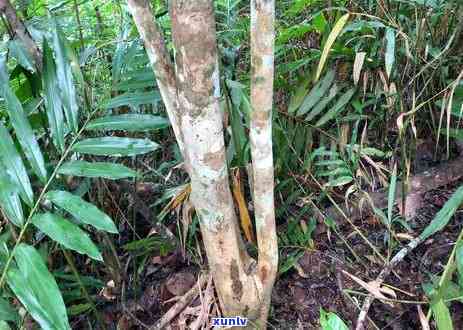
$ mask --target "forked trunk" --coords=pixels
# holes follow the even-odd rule
[[[176,101],[168,100],[168,107],[175,103],[176,108],[171,110],[170,117],[178,118],[178,128],[183,143],[183,151],[192,186],[191,198],[200,221],[201,232],[211,271],[224,315],[245,317],[249,318],[249,328],[265,328],[271,293],[277,270],[278,255],[273,206],[273,169],[271,131],[271,120],[273,77],[273,1],[252,1],[253,42],[253,49],[252,102],[254,110],[252,117],[251,135],[254,187],[254,200],[256,220],[256,230],[259,247],[259,258],[257,262],[249,257],[244,248],[230,188],[225,148],[222,118],[219,107],[220,81],[213,0],[171,0],[170,14],[172,21],[172,36],[175,49],[175,81],[164,78],[162,82],[167,90],[176,90]],[[129,0],[129,7],[146,46],[158,80],[171,70],[159,64],[159,56],[167,56],[165,49],[160,49],[160,35],[146,0]],[[256,29],[265,28],[262,39]]]

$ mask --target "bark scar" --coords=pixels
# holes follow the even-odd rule
[[[240,279],[239,275],[239,271],[238,264],[236,259],[233,259],[230,266],[230,271],[232,282],[232,289],[234,293],[234,297],[233,298],[237,301],[241,301],[241,299],[243,295],[243,285]]]

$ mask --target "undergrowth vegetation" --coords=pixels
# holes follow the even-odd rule
[[[15,1],[15,8],[41,53],[38,63],[3,11],[0,68],[0,322],[2,328],[84,329],[145,327],[161,316],[163,307],[147,307],[155,312],[127,305],[146,298],[147,281],[160,281],[184,268],[195,274],[207,268],[197,217],[189,200],[190,186],[145,50],[124,1],[30,1]],[[370,263],[382,269],[401,261],[394,258],[415,248],[439,231],[445,230],[463,201],[463,190],[459,187],[425,225],[413,219],[420,216],[405,194],[414,175],[461,157],[463,134],[463,4],[457,0],[353,1],[277,0],[275,96],[273,119],[276,212],[280,255],[279,278],[305,273],[301,260],[327,242],[338,241],[350,270],[358,269],[356,275],[347,275],[363,292],[345,290],[355,316],[322,306],[315,311],[317,324],[324,329],[345,329],[356,320],[365,296],[381,299],[382,304],[401,303],[400,290],[366,278],[360,279]],[[248,250],[255,254],[255,232],[251,217],[253,210],[250,167],[249,123],[252,110],[249,98],[249,0],[219,0],[215,2],[221,73],[221,104],[233,196]],[[412,299],[419,308],[415,318],[422,324],[445,330],[463,326],[455,306],[463,302],[463,234],[461,223],[448,243],[450,250],[430,273],[422,274],[421,295]],[[166,35],[168,49],[175,53],[170,37],[171,24],[166,1],[151,1],[157,19]],[[270,311],[269,327],[286,328],[276,307]],[[195,313],[183,317],[199,328],[210,324],[202,314],[193,322]],[[218,301],[207,307],[206,315],[219,316]],[[372,328],[388,327],[386,319],[371,319]],[[365,210],[365,223],[360,217],[354,218],[350,203],[358,210]],[[154,301],[160,303],[166,294],[156,289]],[[457,177],[431,189],[459,183]],[[120,318],[106,316],[123,313],[125,327]],[[365,250],[357,251],[355,244],[365,245]],[[384,194],[383,203],[375,197]]]

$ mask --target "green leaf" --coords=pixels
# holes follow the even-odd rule
[[[21,146],[26,156],[34,171],[42,182],[45,183],[47,179],[47,173],[45,168],[43,156],[40,149],[31,127],[20,102],[10,87],[6,66],[4,58],[0,62],[0,94],[5,98],[6,107],[11,123],[15,130],[16,135]]]
[[[78,253],[85,254],[94,259],[99,261],[103,260],[101,255],[97,248],[85,232],[73,223],[61,217],[51,213],[36,214],[32,219],[31,223],[48,236],[65,247],[78,252]]]
[[[329,93],[319,101],[317,105],[310,112],[305,119],[307,121],[311,121],[324,110],[329,103],[335,98],[339,90],[337,84],[333,84],[333,85],[330,89]]]
[[[31,246],[21,243],[17,248],[14,255],[18,268],[12,268],[8,271],[7,278],[8,285],[34,319],[39,323],[42,328],[48,330],[63,329],[71,329],[69,324],[65,306],[60,292],[55,280],[48,270],[40,254]]]
[[[453,324],[449,310],[442,299],[438,299],[437,301],[431,303],[431,307],[434,317],[436,321],[437,327],[438,330],[453,330]]]
[[[462,287],[463,289],[463,241],[461,241],[458,243],[459,245],[456,250],[456,256],[455,256],[457,268],[458,269],[459,281],[460,287]]]
[[[140,92],[126,93],[115,97],[111,99],[103,106],[107,109],[115,108],[129,105],[135,107],[144,104],[153,104],[157,103],[161,100],[160,97],[159,92],[155,91],[149,92]]]
[[[16,59],[21,66],[28,70],[32,72],[36,71],[34,64],[34,60],[31,55],[27,50],[22,41],[18,39],[13,39],[8,42],[8,47],[12,56]]]
[[[390,76],[395,59],[395,43],[396,39],[395,34],[395,30],[391,28],[386,28],[386,42],[385,61],[386,74],[390,79]]]
[[[330,51],[336,39],[340,34],[342,30],[347,22],[349,18],[349,14],[345,14],[338,20],[329,35],[325,43],[319,63],[317,69],[314,81],[318,81],[322,72],[323,68],[328,57]]]
[[[77,219],[98,229],[113,233],[119,233],[111,218],[92,204],[87,202],[80,197],[65,191],[49,191],[45,196],[48,200],[70,213]]]
[[[123,165],[119,164],[100,162],[72,161],[64,164],[59,168],[58,172],[59,174],[95,178],[99,177],[114,180],[126,178],[136,177],[138,176],[137,172],[130,169]]]
[[[392,218],[393,208],[395,201],[396,190],[397,180],[397,164],[394,164],[394,166],[393,171],[391,176],[391,180],[388,192],[388,199],[387,218],[388,224],[389,226],[392,222]]]
[[[56,23],[56,21],[52,18],[52,35],[53,47],[55,54],[57,74],[64,111],[64,112],[68,126],[72,131],[77,132],[78,128],[78,110],[77,95],[75,85],[73,79],[71,62],[67,55],[66,46],[67,41],[66,40]]]
[[[5,170],[9,175],[11,179],[19,189],[19,193],[22,198],[28,205],[32,205],[34,197],[30,181],[22,160],[16,149],[13,141],[7,130],[0,120],[0,161],[4,166]]]
[[[309,76],[305,78],[298,82],[298,85],[295,91],[291,96],[290,101],[288,108],[288,113],[292,114],[293,113],[300,107],[304,100],[308,92],[308,88],[310,84],[311,80]]]
[[[18,190],[17,186],[13,183],[4,169],[3,170],[0,165],[0,206],[9,220],[18,227],[22,227],[24,220],[23,211],[20,200],[18,194]]]
[[[342,176],[340,177],[335,179],[328,182],[327,182],[325,186],[330,187],[336,187],[345,185],[353,181],[353,178],[350,176]]]
[[[323,330],[348,330],[347,326],[341,318],[334,313],[332,312],[325,312],[321,307],[320,309],[320,324]]]
[[[85,154],[89,154],[103,156],[115,156],[113,157],[131,156],[148,153],[158,148],[159,145],[147,139],[141,139],[117,137],[101,137],[99,138],[89,138],[75,144],[72,148],[73,151]]]
[[[16,310],[12,307],[10,305],[5,299],[1,298],[0,299],[0,320],[5,321],[11,321],[15,322],[19,319]]]
[[[319,102],[319,101],[325,94],[333,83],[335,76],[335,72],[331,69],[324,77],[323,79],[316,84],[314,86],[310,92],[305,98],[297,114],[299,116],[306,114],[313,106]]]
[[[448,201],[444,205],[439,211],[431,222],[423,231],[420,235],[421,241],[426,239],[435,233],[443,229],[447,225],[451,218],[455,213],[463,201],[463,186],[456,190]]]
[[[315,126],[319,127],[323,125],[335,117],[341,111],[342,111],[347,104],[355,93],[356,89],[355,88],[351,88],[342,95],[340,97],[333,107],[324,114],[318,121],[315,125]]]
[[[146,131],[160,129],[164,128],[169,126],[169,121],[165,118],[160,116],[156,116],[147,114],[126,114],[120,115],[109,116],[101,118],[96,119],[89,122],[86,127],[87,130],[122,130],[131,132],[138,131]]]
[[[42,74],[44,92],[45,96],[46,111],[53,141],[56,147],[59,151],[63,152],[65,147],[64,142],[65,131],[64,126],[64,117],[61,99],[59,93],[58,79],[56,73],[56,68],[51,48],[49,46],[45,38],[43,45],[43,76]]]

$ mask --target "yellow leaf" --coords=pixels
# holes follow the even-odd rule
[[[238,168],[233,175],[233,180],[232,189],[235,200],[238,205],[241,226],[244,232],[246,238],[248,242],[255,242],[253,230],[250,218],[245,199],[242,192],[240,178],[240,172]]]
[[[341,32],[348,20],[349,16],[349,14],[345,14],[338,20],[329,35],[323,49],[317,69],[316,75],[314,80],[315,82],[319,79],[324,66],[327,59],[330,51],[334,42],[338,36]]]

